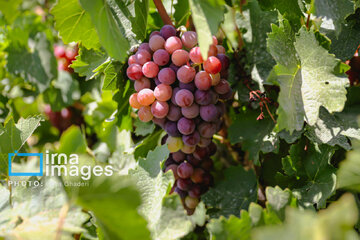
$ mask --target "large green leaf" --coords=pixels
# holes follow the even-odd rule
[[[216,183],[214,187],[209,190],[202,198],[205,204],[209,207],[208,212],[212,217],[216,217],[223,216],[227,217],[231,215],[239,216],[241,209],[247,209],[250,203],[257,200],[257,182],[255,174],[252,170],[246,171],[240,166],[235,167],[231,167],[225,170],[225,179]]]
[[[332,239],[330,240],[341,239],[347,240],[354,239],[360,239],[353,228],[357,220],[358,215],[355,200],[350,194],[344,196],[334,203],[330,205],[328,209],[323,211],[318,214],[308,210],[304,211],[298,210],[299,209],[288,208],[286,212],[286,219],[284,224],[280,226],[271,226],[259,228],[253,231],[253,240],[287,240],[289,239],[298,240],[308,239],[306,240],[327,239]]]
[[[149,225],[148,226],[152,234],[153,239],[162,239],[166,240],[177,239],[187,234],[194,229],[196,224],[203,225],[205,220],[205,210],[203,204],[200,204],[192,217],[187,216],[186,213],[181,204],[178,196],[170,197],[166,197],[167,194],[174,182],[174,178],[172,172],[162,173],[160,166],[161,162],[167,158],[169,154],[166,144],[148,153],[147,158],[139,160],[139,166],[134,170],[129,172],[137,179],[137,185],[141,194],[143,202],[140,211],[148,221]]]
[[[192,17],[195,27],[197,31],[198,40],[202,56],[205,59],[207,59],[207,55],[210,45],[213,43],[212,36],[217,33],[219,25],[223,20],[224,14],[224,0],[189,0],[191,12],[192,12]]]
[[[186,1],[178,0],[176,4],[174,4],[174,8],[175,10],[173,15],[177,25],[185,25],[190,15],[190,10],[189,1],[185,0]]]
[[[304,206],[310,206],[317,204],[318,209],[326,206],[326,200],[335,192],[336,178],[335,173],[336,169],[329,163],[336,149],[328,145],[320,145],[306,142],[306,139],[302,139],[298,144],[290,146],[290,155],[286,157],[282,160],[285,173],[296,181],[296,185],[292,190],[295,195]],[[291,182],[289,178],[289,183]]]
[[[293,23],[298,24],[299,26],[301,17],[303,17],[303,14],[300,8],[299,3],[297,0],[259,0],[259,5],[268,10],[276,9],[283,15]]]
[[[58,236],[65,240],[69,240],[73,239],[73,234],[77,234],[86,231],[80,226],[89,219],[89,215],[81,211],[81,209],[72,205],[68,201],[66,194],[61,185],[61,183],[57,178],[46,177],[41,180],[41,186],[31,188],[21,186],[13,187],[11,195],[11,203],[5,199],[9,199],[10,195],[9,191],[2,186],[0,186],[1,197],[6,197],[0,200],[0,207],[2,211],[0,218],[0,236],[3,236],[7,239],[18,239],[31,240],[36,236],[37,239],[55,239],[58,231],[60,221],[64,222]]]
[[[45,91],[50,85],[50,81],[56,77],[57,73],[57,67],[56,60],[53,54],[52,49],[50,42],[46,39],[46,35],[43,33],[38,33],[35,37],[33,47],[31,50],[26,48],[28,46],[16,46],[16,44],[11,44],[5,49],[8,53],[6,66],[9,72],[15,74],[19,74],[26,80],[34,84],[39,90],[41,92]]]
[[[15,19],[16,19],[20,12],[20,11],[17,10],[21,2],[21,0],[0,0],[0,12],[2,13],[9,24],[12,24]]]
[[[125,60],[127,56],[127,52],[131,46],[135,45],[146,37],[146,32],[148,9],[148,0],[137,0],[131,1],[109,0],[104,1],[100,0],[96,0],[92,1],[80,0],[82,6],[90,15],[93,23],[96,29],[101,43],[111,57],[121,61]]]
[[[56,4],[52,9],[51,12],[54,16],[55,22],[55,27],[58,31],[64,43],[67,44],[71,42],[76,42],[80,41],[87,48],[98,48],[100,45],[98,36],[94,26],[91,21],[89,13],[84,10],[81,6],[78,0],[59,0]]]
[[[354,145],[354,151],[349,152],[345,161],[340,163],[340,166],[337,175],[338,182],[337,183],[337,188],[344,188],[355,191],[360,192],[360,150],[359,152],[360,147],[360,143],[357,141]]]

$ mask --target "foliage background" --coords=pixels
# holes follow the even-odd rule
[[[204,196],[193,216],[186,216],[178,196],[168,194],[174,181],[171,173],[162,174],[161,163],[169,154],[166,146],[161,146],[159,142],[164,133],[152,124],[145,124],[138,121],[128,103],[128,97],[134,90],[124,71],[130,50],[148,38],[151,31],[160,29],[163,24],[153,2],[148,0],[61,0],[57,2],[45,0],[0,0],[0,170],[0,239],[244,239],[358,239],[359,224],[360,158],[360,131],[358,123],[360,92],[356,81],[351,83],[345,73],[351,68],[347,65],[360,44],[360,2],[356,0],[282,0],[278,1],[252,0],[244,1],[222,0],[164,0],[163,4],[176,26],[189,24],[197,29],[201,51],[206,54],[214,35],[221,39],[232,61],[229,80],[236,93],[233,101],[229,102],[226,126],[216,137],[218,152],[214,159],[216,185]],[[7,177],[7,153],[14,151],[80,153],[82,165],[110,164],[117,170],[113,177],[92,178],[88,187],[83,188],[64,186],[65,178],[41,177],[44,187],[34,188],[30,186],[9,188],[5,182],[13,180],[35,180],[24,177]],[[83,123],[80,127],[75,125],[62,132],[55,128],[44,115],[44,104],[49,104],[54,112],[70,106],[80,106]],[[73,73],[58,71],[53,53],[54,44],[73,44],[78,43],[79,55],[72,64]],[[249,101],[249,92],[258,89],[265,94],[253,101]],[[32,169],[36,167],[32,161],[16,163],[14,167]],[[263,111],[264,119],[256,120]],[[269,100],[265,107],[265,95]]]

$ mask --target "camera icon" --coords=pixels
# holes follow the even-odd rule
[[[43,176],[43,153],[19,153],[16,151],[13,152],[15,153],[8,153],[8,175],[11,176]],[[39,172],[13,172],[12,169],[12,160],[14,156],[25,157],[39,157],[40,163],[40,168]]]

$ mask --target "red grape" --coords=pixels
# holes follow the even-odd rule
[[[194,98],[193,94],[188,90],[184,89],[180,89],[176,94],[175,97],[176,104],[181,107],[187,107],[192,105]]]
[[[162,69],[161,69],[158,75],[158,78],[161,83],[168,85],[170,85],[175,82],[176,78],[175,72],[170,68],[164,68]]]
[[[177,72],[177,77],[179,81],[183,83],[187,83],[191,82],[195,78],[196,72],[194,68],[186,65],[185,65],[181,67],[180,68]]]
[[[177,169],[177,173],[180,178],[185,179],[190,178],[192,176],[193,172],[193,168],[191,164],[187,162],[184,162],[180,164]]]
[[[185,64],[189,61],[189,53],[186,51],[181,49],[177,49],[179,50],[175,50],[172,54],[172,57],[171,57],[173,64],[175,64],[177,66],[181,66]]]
[[[160,66],[162,66],[166,65],[169,61],[170,57],[167,51],[163,49],[160,49],[156,51],[155,52],[153,55],[153,61]]]
[[[151,113],[152,113],[154,117],[159,118],[165,118],[168,113],[169,109],[167,102],[159,101],[156,100],[151,106]]]
[[[137,64],[134,64],[130,65],[127,69],[127,76],[132,80],[136,80],[140,79],[143,75],[142,69],[141,65]]]
[[[144,77],[140,78],[141,79],[135,81],[134,83],[134,87],[137,92],[138,92],[145,88],[150,88],[151,86],[150,80],[145,77]]]
[[[147,62],[143,65],[142,70],[143,75],[144,75],[149,78],[153,78],[156,77],[159,71],[159,68],[157,64],[151,61],[150,61],[148,62]]]
[[[182,48],[182,44],[181,40],[178,37],[172,36],[168,38],[165,43],[164,46],[166,50],[169,54],[171,54],[175,51]]]
[[[138,93],[137,98],[138,102],[143,106],[147,106],[153,103],[155,100],[154,92],[150,89],[144,88],[146,89],[143,89]]]
[[[146,50],[140,50],[135,54],[136,58],[136,63],[140,64],[138,65],[143,65],[147,62],[151,60],[151,54]]]
[[[148,106],[144,106],[139,109],[138,114],[139,119],[143,122],[148,122],[152,120],[153,116],[151,112],[151,108]]]
[[[197,43],[198,39],[197,41],[197,36],[196,32],[190,31],[186,31],[188,32],[184,32],[181,38],[182,42],[185,47],[190,49],[190,48],[194,47]]]
[[[173,26],[169,25],[165,25],[161,28],[160,32],[161,36],[166,40],[171,37],[176,35],[176,30]]]
[[[209,73],[211,74],[215,74],[220,72],[221,70],[221,62],[216,57],[210,56],[204,63],[204,70]]]
[[[164,38],[159,35],[154,35],[150,38],[149,43],[149,45],[152,51],[154,51],[154,52],[159,49],[164,49],[164,46],[165,42]]]
[[[205,71],[201,71],[197,73],[195,77],[195,84],[198,89],[202,90],[206,90],[210,89],[211,85],[211,79],[210,75],[206,72]]]
[[[171,86],[163,84],[160,84],[156,86],[154,90],[154,95],[157,100],[162,101],[169,101],[167,100],[171,99],[172,94],[172,90]]]
[[[197,63],[195,64],[203,63],[203,59],[201,55],[200,49],[199,47],[196,47],[192,48],[189,54],[189,56],[192,62]]]

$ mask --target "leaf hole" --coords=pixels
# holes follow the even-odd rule
[[[327,81],[324,83],[327,85],[330,83]]]

